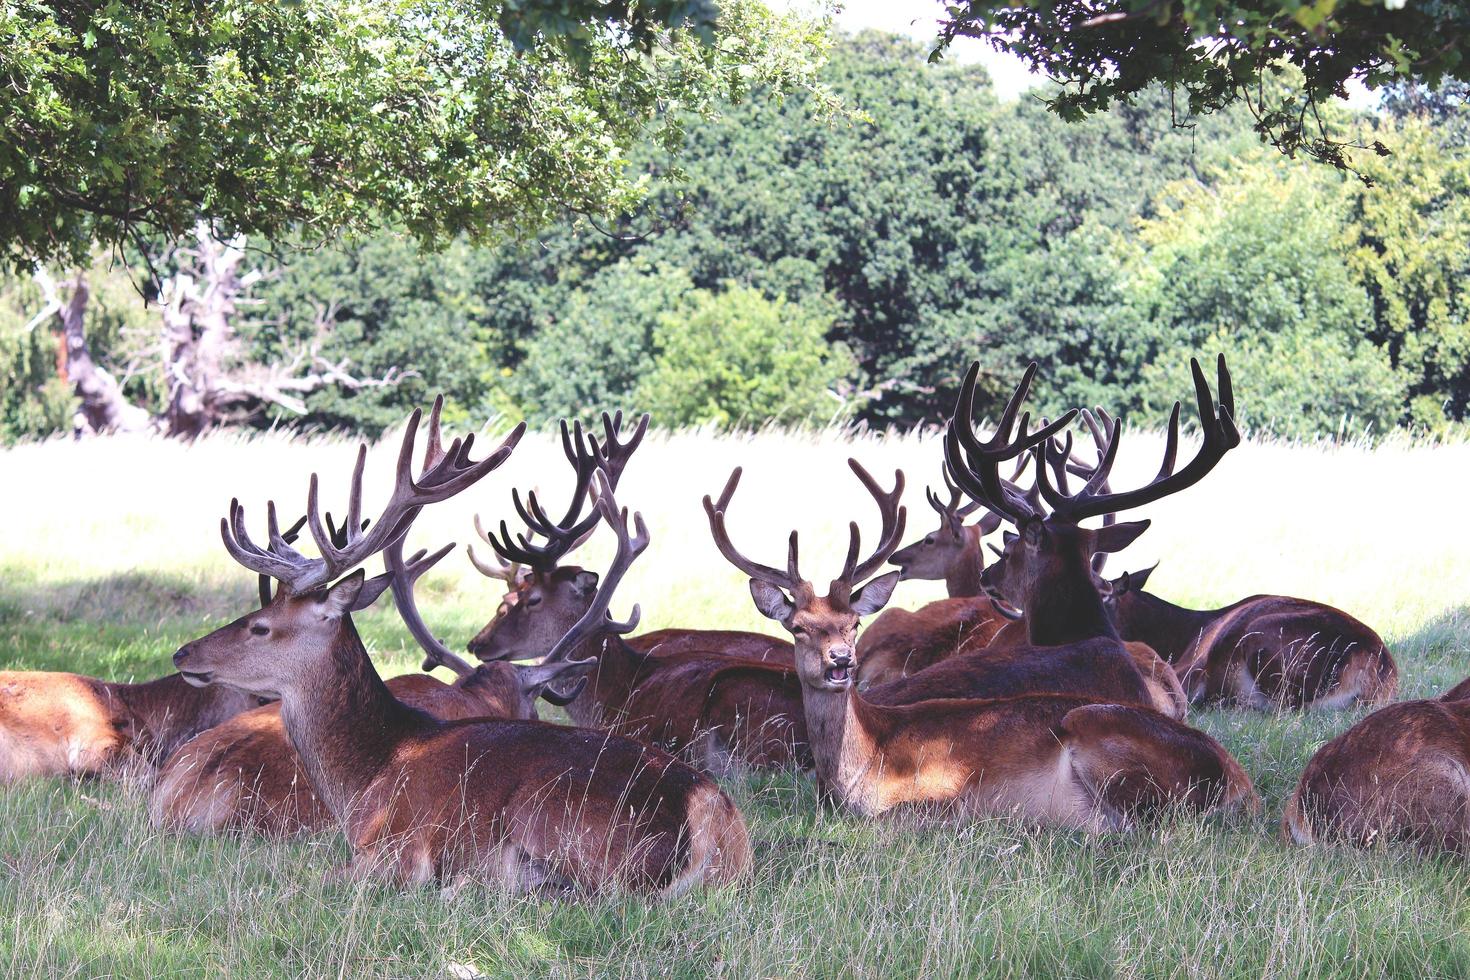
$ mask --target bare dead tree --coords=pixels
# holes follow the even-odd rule
[[[251,303],[248,290],[264,277],[259,269],[245,270],[246,236],[220,237],[209,223],[201,220],[195,227],[194,242],[173,252],[177,272],[163,280],[159,296],[161,322],[158,365],[168,397],[162,411],[156,416],[128,400],[116,379],[93,360],[86,340],[84,317],[90,293],[84,275],[59,284],[41,267],[34,273],[46,305],[30,322],[33,326],[54,315],[65,342],[64,362],[57,365],[81,401],[78,430],[93,432],[155,430],[190,439],[217,425],[247,421],[273,404],[296,414],[306,414],[305,394],[327,387],[356,389],[394,385],[412,373],[393,368],[379,378],[360,378],[350,373],[348,359],[332,361],[319,353],[335,321],[335,304],[319,309],[312,338],[285,362],[265,364],[252,361],[236,329],[241,307]]]

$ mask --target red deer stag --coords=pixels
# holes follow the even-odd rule
[[[239,829],[277,838],[324,829],[332,825],[333,815],[312,789],[309,777],[288,741],[278,703],[242,714],[197,736],[174,753],[162,768],[149,798],[149,816],[155,826],[193,833],[216,833]],[[588,671],[593,664],[566,661],[529,665],[493,661],[474,668],[436,639],[421,618],[412,596],[413,583],[448,552],[452,545],[426,558],[422,552],[405,562],[401,539],[385,551],[395,602],[412,635],[426,653],[425,671],[441,665],[457,676],[452,685],[424,673],[393,676],[385,683],[395,699],[445,721],[477,717],[536,719],[536,698],[544,697],[553,704],[564,704],[578,693],[553,690],[551,684]],[[437,428],[437,418],[431,421],[431,440]]]
[[[380,679],[351,621],[365,581],[358,564],[401,539],[422,507],[457,494],[502,462],[523,430],[521,426],[494,454],[477,463],[470,460],[471,439],[457,440],[438,458],[429,458],[417,480],[411,473],[411,436],[401,449],[388,510],[365,535],[353,532],[346,548],[335,548],[318,520],[316,480],[312,480],[307,517],[321,557],[309,560],[272,535],[266,549],[250,541],[238,502],[221,528],[227,549],[238,562],[284,583],[270,605],[178,650],[175,663],[193,683],[226,685],[280,697],[282,721],[314,788],[344,829],[355,854],[347,872],[408,883],[485,877],[516,888],[619,888],[663,894],[730,881],[747,869],[751,854],[742,816],[712,780],[661,752],[615,736],[527,721],[483,720],[442,721],[398,701]],[[647,542],[639,516],[636,542],[605,483],[596,506],[619,535],[618,553],[608,577],[615,582]],[[359,526],[361,463],[350,486],[348,528]],[[602,627],[611,589],[588,610],[586,628]]]
[[[981,507],[977,504],[962,505],[959,489],[949,485],[949,501],[942,501],[932,489],[926,491],[927,500],[940,516],[940,529],[895,552],[888,561],[900,568],[900,580],[945,580],[949,598],[928,603],[917,610],[885,609],[860,635],[857,649],[859,690],[866,690],[919,672],[953,654],[964,642],[985,645],[1005,623],[982,591],[979,579],[984,563],[981,538],[999,528],[1002,518],[988,512],[975,524],[966,526],[963,519]]]
[[[1391,702],[1397,693],[1397,664],[1376,632],[1345,612],[1318,602],[1277,595],[1255,595],[1218,610],[1198,610],[1181,607],[1143,590],[1152,568],[1122,575],[1111,582],[1108,604],[1121,636],[1149,644],[1173,665],[1192,704],[1226,701],[1260,709],[1287,708],[1347,708],[1357,704],[1379,705]]]
[[[561,567],[559,563],[596,529],[596,513],[577,525],[593,474],[600,463],[611,472],[615,483],[645,434],[650,418],[645,413],[626,442],[621,437],[622,413],[601,415],[605,438],[599,443],[595,436],[584,436],[580,423],[560,425],[563,451],[578,479],[567,514],[556,527],[562,528],[554,544],[531,545],[537,534],[532,526],[539,523],[517,493],[512,502],[529,529],[518,548],[512,541],[508,527],[502,522],[500,545],[476,517],[475,529],[480,538],[495,550],[496,562],[484,562],[469,548],[470,561],[487,577],[508,581],[509,587],[494,617],[469,644],[470,653],[493,649],[505,656],[505,643],[493,644],[490,639],[504,617],[523,600],[532,608],[548,601],[585,599],[595,588],[596,575],[575,566]],[[625,640],[630,650],[660,656],[687,652],[718,653],[741,659],[790,663],[791,644],[777,637],[743,631],[665,628]],[[573,607],[569,615],[545,624],[542,635],[556,635],[581,613]],[[568,538],[566,529],[575,527],[576,535]]]
[[[671,652],[639,650],[621,636],[605,632],[586,635],[577,658],[598,660],[589,685],[566,709],[577,724],[605,729],[681,753],[709,771],[722,774],[739,765],[761,768],[810,767],[798,683],[790,666],[731,657],[728,652],[684,648]],[[515,603],[503,604],[501,610],[470,646],[481,659],[521,657],[546,649],[583,615],[598,587],[597,573],[576,566],[558,567],[557,563],[580,533],[581,467],[578,461],[607,452],[595,446],[588,452],[574,436],[568,455],[578,473],[578,490],[565,517],[553,522],[532,497],[523,506],[517,493],[513,499],[528,532],[513,539],[508,526],[487,537],[503,561],[523,564],[534,570]],[[529,545],[534,535],[545,539],[545,545]]]
[[[1037,695],[992,699],[943,699],[902,706],[874,705],[853,686],[855,634],[860,617],[881,609],[897,582],[896,572],[862,582],[880,568],[902,533],[901,473],[893,492],[877,494],[883,526],[877,551],[860,564],[857,527],[853,524],[847,562],[824,597],[798,571],[796,534],[791,535],[785,572],[751,561],[734,549],[725,530],[725,510],[706,499],[708,517],[727,558],[749,576],[757,609],[788,627],[796,640],[797,664],[819,780],[830,795],[855,813],[874,817],[900,807],[936,808],[960,819],[1012,814],[1030,822],[1099,831],[1130,826],[1140,817],[1169,806],[1208,809],[1256,804],[1249,778],[1224,749],[1206,735],[1147,709],[1064,695]],[[995,487],[1001,513],[1015,505],[1000,493],[993,462],[1019,455],[1069,422],[1070,414],[1028,436],[1024,417],[1019,438],[1009,442],[1017,398],[1008,409],[994,441],[982,445],[969,430],[975,372],[972,368],[946,445],[960,466],[958,430],[963,430],[972,455]],[[966,483],[978,482],[966,469]]]
[[[1423,849],[1470,853],[1470,702],[1465,681],[1437,699],[1409,701],[1380,708],[1323,746],[1311,759],[1286,806],[1281,828],[1283,839],[1300,844],[1341,843],[1364,847],[1381,842],[1405,842]]]

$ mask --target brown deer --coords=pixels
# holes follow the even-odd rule
[[[704,649],[690,639],[699,631],[680,631],[665,652],[657,642],[642,650],[618,635],[587,635],[576,657],[598,661],[585,690],[566,707],[576,724],[605,729],[680,753],[711,772],[726,773],[738,765],[759,768],[809,767],[799,687],[791,667],[731,656],[727,649]],[[569,438],[567,457],[578,477],[571,507],[559,522],[551,520],[534,500],[521,505],[518,492],[512,497],[528,533],[514,536],[503,521],[499,535],[485,536],[503,563],[531,568],[515,602],[503,603],[494,620],[471,642],[470,651],[483,660],[502,659],[547,649],[583,615],[598,590],[598,574],[582,567],[557,565],[581,532],[582,473],[589,459],[611,459],[618,471],[637,442],[618,443],[615,420],[608,429],[607,447],[584,448],[579,433]],[[540,536],[547,543],[533,546],[530,539]]]
[[[1359,703],[1373,705],[1391,702],[1396,695],[1398,674],[1395,661],[1376,632],[1347,613],[1321,603],[1279,595],[1255,595],[1220,609],[1198,610],[1178,606],[1143,590],[1152,568],[1121,575],[1109,583],[1108,606],[1122,637],[1147,643],[1173,665],[1191,703],[1228,702],[1260,709],[1297,708],[1345,709]]]
[[[580,516],[582,503],[591,489],[592,475],[600,464],[616,481],[646,433],[650,416],[643,414],[626,442],[621,437],[623,414],[602,414],[604,437],[600,443],[595,436],[584,436],[580,423],[560,423],[562,449],[577,478],[569,511],[560,523],[552,523],[543,512],[538,517],[516,492],[512,503],[529,530],[516,546],[504,521],[499,542],[475,517],[475,533],[492,548],[495,558],[485,561],[468,548],[470,561],[484,576],[508,582],[508,589],[494,617],[469,644],[472,654],[491,647],[491,636],[511,609],[525,600],[531,608],[568,592],[589,595],[595,587],[596,575],[559,563],[596,529],[596,513],[575,526],[576,536],[566,537]],[[630,649],[659,656],[690,652],[719,653],[745,660],[769,660],[790,664],[790,643],[779,638],[744,631],[667,628],[627,639]],[[534,544],[539,524],[560,528],[554,543]],[[567,625],[581,613],[570,609],[571,614],[550,625],[547,634]]]
[[[129,773],[146,774],[199,733],[261,706],[267,699],[225,688],[197,688],[177,673],[144,683],[119,683],[67,672],[31,671],[0,671],[0,783],[45,776],[104,777]],[[270,600],[271,579],[261,575],[259,585],[263,605]],[[305,521],[305,516],[282,534],[286,542],[294,541]]]
[[[878,548],[863,562],[855,523],[846,562],[824,597],[799,573],[796,534],[791,535],[785,572],[747,559],[732,546],[724,526],[732,485],[717,505],[706,498],[705,507],[722,554],[748,575],[757,608],[792,631],[818,778],[829,795],[854,812],[873,817],[900,807],[936,808],[958,819],[1010,813],[1030,822],[1096,831],[1131,826],[1141,817],[1170,806],[1203,810],[1256,804],[1249,778],[1224,749],[1206,735],[1148,709],[1056,694],[987,699],[943,699],[893,707],[871,703],[854,685],[855,635],[860,617],[881,609],[897,582],[897,572],[870,579],[896,546],[904,521],[901,472],[891,493],[869,486],[880,506],[882,529]],[[983,445],[969,429],[978,364],[969,371],[945,445],[951,471],[975,462],[980,473],[965,469],[958,485],[998,512],[1021,516],[993,468],[997,462],[1020,455],[1071,421],[1070,414],[1028,436],[1026,417],[1014,442],[1009,440],[1017,409],[1034,370],[1033,366],[1004,413],[995,439]],[[1067,586],[1063,569],[1047,567],[1058,586]],[[1078,551],[1084,581],[1091,552]],[[994,487],[994,500],[969,488]],[[853,468],[867,486],[871,479],[857,466]]]
[[[241,714],[183,744],[164,764],[149,796],[149,815],[154,826],[192,833],[216,833],[238,829],[277,838],[327,829],[334,817],[312,788],[309,777],[287,737],[278,703]],[[408,674],[390,678],[385,685],[396,699],[444,721],[481,717],[535,720],[538,696],[560,706],[576,695],[551,688],[553,683],[590,670],[592,663],[566,661],[529,665],[500,661],[471,666],[434,637],[419,613],[412,595],[414,582],[448,552],[452,545],[426,558],[422,552],[405,562],[401,539],[385,551],[395,602],[410,632],[426,654],[424,671],[441,665],[457,676],[451,685],[427,674]]]
[[[410,883],[484,877],[516,888],[621,888],[663,894],[732,880],[750,865],[749,843],[740,813],[712,780],[663,753],[615,736],[527,721],[485,720],[441,721],[394,698],[375,670],[350,619],[364,588],[359,563],[399,541],[423,506],[455,495],[505,460],[524,426],[484,461],[470,461],[471,437],[442,449],[431,439],[420,476],[411,474],[412,435],[405,438],[387,511],[366,533],[356,532],[361,499],[362,455],[349,494],[347,548],[335,548],[318,519],[316,479],[308,496],[308,522],[322,557],[308,560],[272,533],[265,549],[250,541],[238,502],[221,528],[227,549],[237,561],[284,584],[270,605],[185,646],[175,654],[175,663],[189,681],[279,695],[285,729],[317,792],[342,826],[355,853],[348,873]],[[636,541],[605,482],[596,506],[618,535],[618,552],[607,578],[613,586],[647,542],[640,516]],[[610,587],[566,639],[565,650],[574,649],[588,630],[605,628]]]
[[[1284,840],[1300,844],[1341,843],[1364,847],[1381,842],[1405,842],[1423,849],[1470,853],[1470,700],[1466,700],[1467,681],[1435,699],[1407,701],[1378,709],[1320,748],[1309,762],[1285,808],[1281,829]]]
[[[915,674],[954,654],[964,642],[985,645],[1006,622],[997,613],[979,585],[984,562],[981,538],[1000,527],[1001,517],[987,512],[974,524],[966,526],[963,520],[981,506],[977,504],[961,505],[961,492],[950,484],[947,503],[931,489],[925,491],[927,500],[940,516],[940,528],[916,542],[894,552],[889,561],[900,568],[900,580],[945,580],[949,598],[928,603],[915,611],[887,608],[860,634],[857,650],[859,690],[865,690]]]

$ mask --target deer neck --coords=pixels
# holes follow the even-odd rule
[[[1057,646],[1101,636],[1117,638],[1118,633],[1092,580],[1091,570],[1087,562],[1080,559],[1067,561],[1059,571],[1038,585],[1026,598],[1024,613],[1030,644],[1034,646]]]
[[[843,691],[816,690],[803,686],[803,699],[808,741],[812,751],[819,785],[846,808],[863,815],[875,815],[883,809],[881,780],[883,760],[873,722],[874,707],[865,703],[853,688]]]
[[[137,729],[135,747],[149,757],[162,762],[180,745],[201,731],[214,726],[258,703],[253,696],[223,686],[196,687],[187,683],[180,674],[175,673],[148,682],[115,684],[110,687],[127,707]]]
[[[1226,610],[1196,610],[1176,605],[1148,592],[1137,591],[1127,593],[1120,597],[1117,604],[1116,620],[1118,633],[1123,639],[1145,643],[1154,649],[1162,659],[1172,664],[1179,663],[1189,657],[1205,629]]]
[[[282,719],[290,742],[299,755],[313,787],[338,818],[345,818],[356,800],[360,799],[380,770],[390,762],[401,740],[434,724],[430,717],[399,702],[379,677],[349,617],[345,618],[330,654],[281,690]]]
[[[965,527],[966,544],[960,554],[947,570],[946,583],[948,596],[952,598],[965,598],[976,597],[982,595],[981,575],[984,564],[980,528],[976,526]]]

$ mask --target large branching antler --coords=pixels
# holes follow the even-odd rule
[[[975,432],[973,419],[975,392],[979,369],[979,361],[972,363],[963,381],[954,414],[947,428],[944,446],[946,467],[951,480],[975,500],[1018,525],[1041,516],[1035,504],[1022,492],[999,475],[998,467],[1008,460],[1016,458],[1070,425],[1078,413],[1073,409],[1029,434],[1030,413],[1020,414],[1018,427],[1017,417],[1037,370],[1037,364],[1032,362],[1006,405],[990,439],[982,441]]]
[[[859,563],[860,533],[856,522],[849,523],[849,546],[842,571],[832,585],[836,592],[840,583],[854,594],[866,578],[881,568],[898,545],[906,523],[907,510],[900,503],[904,487],[904,475],[901,470],[895,471],[895,485],[892,491],[883,491],[874,478],[854,459],[848,459],[849,466],[878,504],[882,521],[878,545],[867,558]],[[726,525],[726,515],[743,470],[736,466],[716,502],[706,495],[703,501],[716,547],[730,563],[750,577],[793,593],[811,586],[798,570],[798,534],[794,529],[788,538],[787,567],[784,572],[746,557],[732,543]]]
[[[460,677],[470,677],[476,669],[451,650],[431,632],[418,609],[414,594],[414,587],[421,576],[436,564],[456,546],[452,542],[431,554],[422,549],[406,560],[403,553],[405,538],[401,537],[384,550],[384,560],[395,605],[409,632],[425,652],[422,669],[427,671],[441,665]]]
[[[1059,467],[1044,464],[1043,455],[1059,456],[1060,450],[1038,450],[1036,472],[1041,493],[1051,509],[1053,519],[1075,523],[1088,518],[1140,507],[1193,485],[1211,471],[1228,451],[1239,445],[1241,437],[1234,420],[1233,386],[1223,353],[1217,359],[1218,408],[1198,359],[1190,359],[1202,435],[1201,449],[1183,468],[1176,471],[1181,405],[1176,401],[1170,416],[1163,461],[1155,478],[1138,489],[1114,493],[1108,489],[1108,479],[1117,454],[1121,433],[1121,421],[1103,416],[1106,430],[1099,461],[1077,493],[1070,493],[1064,477],[1053,478]]]
[[[614,490],[629,460],[642,441],[649,423],[649,415],[643,415],[627,441],[619,440],[623,417],[619,411],[615,416],[603,413],[604,440],[600,444],[595,436],[585,436],[579,421],[570,426],[563,420],[560,426],[564,453],[576,472],[576,485],[566,513],[558,520],[553,520],[544,510],[535,491],[528,492],[523,501],[519,490],[512,490],[512,503],[527,532],[513,536],[506,521],[501,521],[499,538],[480,529],[482,535],[504,562],[522,565],[543,573],[553,571],[561,559],[585,541],[595,530],[601,516],[596,508],[584,518],[582,514],[585,503],[595,495],[593,478],[600,470]],[[545,545],[534,544],[533,539],[538,535],[546,539]]]
[[[611,617],[609,610],[613,595],[631,565],[647,548],[650,538],[641,513],[632,514],[632,525],[637,533],[631,534],[627,509],[619,509],[612,485],[612,476],[600,468],[596,477],[595,506],[599,516],[614,532],[617,538],[617,548],[614,558],[602,577],[590,606],[556,643],[537,666],[521,668],[522,682],[528,689],[541,686],[543,697],[555,704],[564,705],[575,699],[587,682],[587,677],[580,678],[574,687],[566,690],[555,690],[550,687],[555,680],[573,672],[589,670],[596,662],[596,656],[578,660],[570,659],[570,654],[590,637],[603,634],[625,635],[636,628],[640,620],[640,607],[635,603],[628,619],[620,622]]]
[[[229,517],[221,521],[221,533],[226,549],[236,561],[255,572],[280,580],[291,594],[300,595],[325,586],[403,537],[424,506],[445,500],[472,485],[504,462],[525,432],[525,423],[519,424],[491,454],[479,462],[471,459],[474,435],[454,439],[447,449],[442,444],[440,426],[443,396],[436,398],[430,417],[423,466],[415,477],[412,464],[415,437],[423,413],[417,409],[411,416],[398,454],[393,490],[388,503],[375,522],[365,522],[362,517],[362,483],[367,447],[360,446],[352,475],[343,529],[346,533],[336,541],[321,514],[317,473],[311,476],[308,494],[307,521],[320,556],[310,559],[293,548],[279,531],[274,502],[268,502],[268,545],[263,549],[252,541],[246,529],[244,509],[237,499],[231,501]]]

